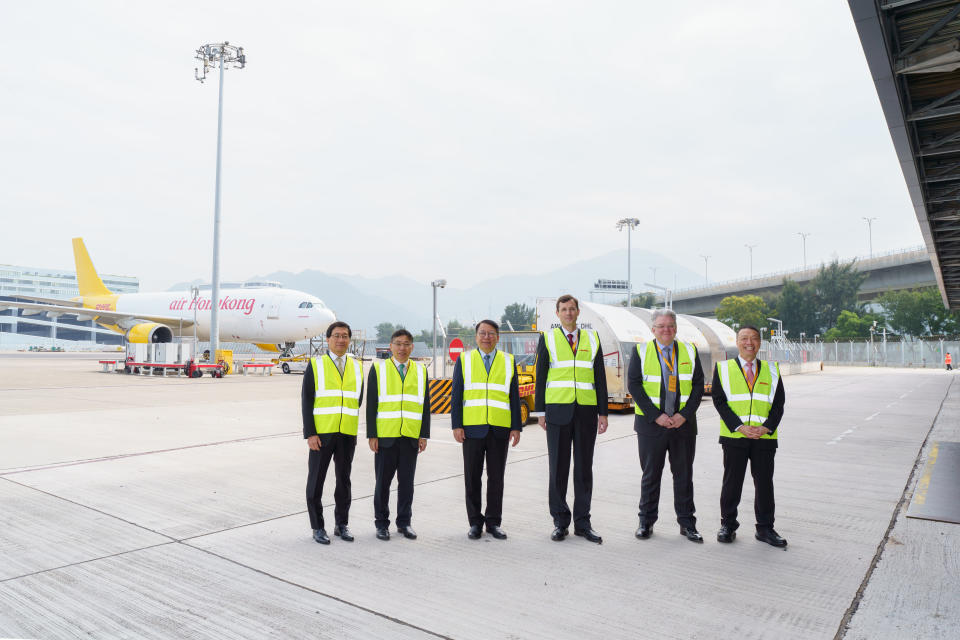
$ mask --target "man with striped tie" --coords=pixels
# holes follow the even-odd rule
[[[335,497],[335,534],[348,543],[354,540],[348,528],[348,516],[351,503],[351,468],[356,446],[360,405],[362,401],[363,379],[361,363],[347,353],[352,333],[348,323],[338,321],[329,325],[326,331],[328,354],[318,358],[311,358],[310,365],[305,372],[301,394],[304,437],[309,446],[308,475],[306,493],[308,512],[315,542],[322,544],[331,544],[325,529],[322,500],[323,485],[332,458],[334,463],[336,480]]]
[[[718,542],[729,543],[734,541],[738,526],[737,513],[748,460],[750,464],[755,487],[756,539],[776,547],[785,547],[788,542],[773,529],[775,508],[773,478],[778,428],[783,415],[785,393],[777,362],[758,360],[757,355],[761,345],[760,331],[754,326],[743,326],[737,333],[738,358],[717,363],[713,377],[712,395],[714,404],[721,418],[720,444],[722,445],[724,470],[720,501],[721,505],[721,525],[717,536]]]

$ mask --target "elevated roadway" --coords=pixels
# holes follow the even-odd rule
[[[921,287],[936,286],[937,282],[927,249],[917,247],[858,259],[854,262],[857,270],[869,274],[858,294],[862,302],[874,299],[884,292]],[[809,268],[763,275],[750,279],[733,280],[673,291],[673,309],[679,313],[712,316],[723,298],[732,295],[751,295],[772,296],[780,293],[785,279],[802,284],[815,278],[821,265]],[[662,295],[655,300],[662,305]]]

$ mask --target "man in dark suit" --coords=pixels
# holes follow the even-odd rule
[[[546,431],[550,466],[549,505],[554,524],[551,540],[560,541],[567,536],[572,514],[566,499],[572,444],[573,456],[574,501],[572,516],[575,534],[595,543],[602,543],[602,538],[592,527],[590,516],[593,481],[592,466],[596,436],[606,431],[608,425],[607,390],[603,351],[596,331],[576,328],[580,310],[578,300],[569,294],[557,298],[556,311],[562,325],[543,332],[537,349],[535,411],[540,426]]]
[[[331,460],[334,464],[336,477],[334,534],[347,542],[355,540],[348,528],[348,516],[352,498],[350,476],[356,445],[360,407],[363,389],[362,364],[347,353],[352,333],[348,323],[338,321],[329,325],[326,331],[328,353],[320,358],[312,358],[304,374],[301,394],[303,434],[309,446],[308,473],[306,492],[308,511],[315,541],[321,544],[331,544],[325,529],[322,498],[324,482]]]
[[[630,361],[628,372],[628,389],[635,403],[635,423],[642,474],[639,510],[639,526],[635,535],[641,539],[649,538],[658,516],[660,488],[665,459],[669,455],[674,490],[674,505],[681,534],[694,542],[704,541],[696,528],[692,477],[697,435],[696,413],[704,391],[704,376],[695,345],[675,340],[677,329],[675,312],[668,309],[657,309],[652,316],[652,329],[655,340],[637,347]]]
[[[785,547],[788,542],[773,529],[775,510],[773,477],[775,456],[778,442],[777,429],[783,415],[785,394],[778,364],[771,361],[761,361],[756,357],[761,345],[760,331],[751,325],[738,329],[737,338],[739,357],[718,363],[714,370],[712,391],[713,403],[721,418],[720,442],[723,449],[724,474],[720,500],[721,506],[721,526],[717,536],[719,542],[729,543],[734,541],[738,527],[737,514],[747,464],[749,460],[755,488],[756,539],[777,547]]]
[[[398,532],[406,539],[416,539],[417,535],[411,526],[415,474],[418,455],[425,450],[430,433],[429,379],[424,365],[409,359],[413,349],[413,336],[407,329],[399,329],[392,334],[390,345],[392,358],[378,361],[371,367],[367,382],[366,429],[369,447],[375,454],[374,464],[376,477],[374,499],[376,538],[386,541],[390,539],[389,527],[390,521],[389,501],[391,485],[395,474],[398,481],[396,522]]]
[[[469,524],[468,539],[480,539],[484,527],[495,539],[506,539],[507,535],[501,527],[504,480],[508,443],[516,447],[521,435],[519,387],[513,355],[496,349],[499,338],[499,325],[491,320],[482,320],[475,327],[477,349],[462,354],[454,367],[451,402],[451,424],[455,440],[463,445],[465,496]],[[482,478],[485,460],[487,469],[487,505],[485,514],[481,508]]]

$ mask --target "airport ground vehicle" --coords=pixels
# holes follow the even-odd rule
[[[498,348],[514,356],[517,371],[521,404],[521,423],[526,424],[529,420],[530,413],[534,410],[535,376],[536,352],[540,335],[539,331],[505,331],[500,334]]]
[[[310,363],[310,358],[305,354],[294,356],[282,357],[271,360],[278,365],[284,374],[289,374],[295,372],[301,373],[305,372]]]

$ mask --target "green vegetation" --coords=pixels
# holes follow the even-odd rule
[[[531,329],[536,320],[536,308],[520,303],[513,303],[506,306],[499,322],[503,325],[500,330],[509,330],[508,322],[512,325],[513,329],[518,331]]]
[[[744,326],[754,326],[759,328],[768,327],[768,318],[774,313],[761,296],[754,295],[747,295],[745,296],[729,296],[724,298],[716,310],[716,316],[718,320],[732,327],[737,328]]]

